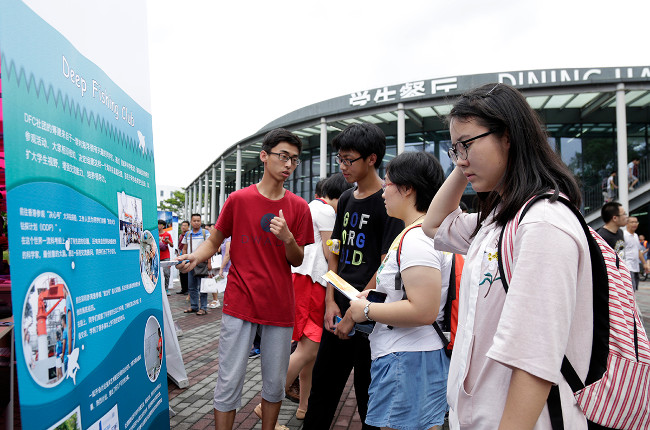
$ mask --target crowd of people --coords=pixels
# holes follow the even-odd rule
[[[183,255],[178,257],[183,293],[189,290],[191,306],[185,311],[204,314],[208,296],[199,293],[197,282],[214,253],[228,254],[228,281],[223,300],[218,374],[213,401],[216,429],[231,429],[241,400],[247,362],[256,334],[260,339],[263,401],[255,409],[264,430],[280,429],[277,419],[282,401],[299,375],[297,419],[304,419],[304,429],[329,429],[346,382],[353,369],[356,401],[363,428],[426,429],[441,428],[447,416],[452,429],[552,429],[547,400],[551,391],[558,390],[565,429],[587,429],[587,421],[560,369],[567,358],[582,381],[587,376],[592,340],[592,272],[589,246],[579,219],[560,199],[580,208],[581,194],[577,180],[549,145],[540,119],[517,90],[505,84],[488,84],[470,91],[457,100],[447,118],[452,141],[448,154],[455,167],[447,179],[437,158],[425,152],[404,152],[386,164],[384,179],[378,173],[387,148],[384,133],[376,124],[352,123],[332,140],[340,172],[318,183],[315,199],[309,204],[283,187],[300,162],[301,138],[281,128],[266,134],[259,157],[265,168],[261,182],[230,194],[213,228],[203,230],[199,214],[191,217],[191,229],[183,222]],[[603,235],[635,274],[650,268],[635,232],[639,222],[614,201],[603,206]],[[532,197],[546,194],[551,197],[531,204],[508,245],[507,285],[499,270],[500,234]],[[458,303],[453,355],[441,328],[452,294]],[[352,301],[321,277],[330,270],[359,291]],[[468,214],[461,199],[469,182],[478,195],[477,206]],[[457,254],[465,255],[458,295],[451,288]],[[291,354],[291,340],[297,345]]]

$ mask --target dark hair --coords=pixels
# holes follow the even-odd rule
[[[619,208],[623,205],[618,202],[609,202],[605,203],[601,209],[601,217],[605,224],[609,223],[613,218],[614,216],[618,216],[620,211]]]
[[[365,159],[371,155],[376,154],[377,160],[374,166],[376,170],[380,167],[386,150],[386,140],[384,132],[377,125],[370,123],[355,123],[348,126],[332,140],[332,145],[335,151],[344,150],[353,150],[358,152]]]
[[[461,201],[459,204],[459,206],[462,212],[463,211],[468,211],[468,207],[465,203]]]
[[[425,152],[406,152],[399,155],[390,161],[386,168],[386,174],[390,177],[389,180],[399,188],[413,189],[416,195],[415,206],[417,211],[422,212],[426,212],[433,198],[444,181],[444,172],[439,162],[432,154]]]
[[[296,135],[283,128],[278,128],[268,132],[264,137],[262,145],[261,150],[269,153],[276,146],[282,142],[285,142],[296,147],[301,154],[302,148],[302,142],[300,138]]]
[[[339,199],[342,193],[353,186],[353,185],[347,182],[347,181],[341,172],[339,172],[332,175],[326,179],[323,185],[322,196],[331,199]]]
[[[201,217],[201,214],[197,213],[192,213],[190,218],[192,218],[196,216]]]
[[[318,181],[315,187],[315,195],[318,197],[322,197],[323,195],[323,185],[327,179],[328,178],[323,178]]]
[[[67,322],[66,319],[66,314],[62,314],[61,317],[61,322],[65,323]]]
[[[166,222],[163,220],[158,220],[158,225],[161,225],[166,226]]]
[[[183,224],[188,224],[189,227],[190,223],[188,220],[185,220],[181,222],[181,226]]]
[[[579,186],[574,176],[548,143],[546,134],[538,116],[520,92],[508,85],[491,83],[471,90],[461,96],[452,108],[447,120],[469,121],[473,119],[500,137],[506,136],[510,141],[506,171],[497,186],[501,194],[494,190],[479,194],[479,214],[475,234],[489,214],[499,205],[500,209],[495,216],[496,224],[502,226],[512,219],[530,197],[553,190],[554,194],[550,201],[556,201],[560,192],[564,193],[575,206],[580,207],[581,195]]]

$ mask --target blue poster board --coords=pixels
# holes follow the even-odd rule
[[[94,63],[84,56],[60,33],[20,0],[0,0],[0,44],[9,238],[11,257],[12,301],[15,322],[18,383],[23,429],[73,428],[78,429],[169,429],[167,388],[157,230],[157,220],[151,116]],[[106,31],[98,24],[96,32]]]

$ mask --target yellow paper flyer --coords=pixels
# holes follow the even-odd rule
[[[360,292],[352,286],[347,282],[331,270],[321,277],[324,279],[336,288],[340,292],[346,296],[350,300],[358,300],[357,294]]]

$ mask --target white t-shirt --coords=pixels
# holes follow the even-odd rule
[[[314,244],[305,245],[303,263],[298,267],[292,267],[292,272],[308,276],[310,276],[313,282],[318,283],[326,287],[327,283],[321,277],[328,271],[328,263],[323,252],[321,232],[332,232],[336,216],[335,210],[331,205],[320,199],[316,199],[309,203],[310,210],[313,224],[314,238]]]
[[[450,364],[447,397],[451,410],[450,417],[457,418],[461,429],[490,430],[497,429],[505,406],[513,367],[559,385],[565,429],[587,430],[587,422],[560,370],[564,354],[584,381],[588,371],[593,335],[593,300],[590,255],[584,231],[573,213],[561,203],[544,200],[534,204],[523,219],[514,238],[512,276],[507,295],[500,280],[497,255],[499,234],[502,229],[494,223],[490,214],[476,235],[471,236],[477,224],[477,214],[464,214],[458,209],[445,218],[435,237],[436,249],[466,254],[459,295],[459,317],[453,355]],[[533,430],[552,430],[546,404]]]
[[[371,346],[371,359],[375,359],[394,352],[431,351],[441,349],[443,345],[441,340],[432,325],[413,327],[395,327],[391,330],[387,325],[377,322],[374,329],[369,338]],[[452,254],[447,252],[437,251],[434,247],[434,241],[425,235],[420,227],[409,230],[404,236],[401,252],[400,265],[400,271],[416,266],[423,266],[435,268],[441,271],[442,278],[440,307],[438,311],[437,321],[442,321],[444,314],[444,308],[446,301],[451,270]],[[388,294],[384,303],[396,302],[403,299],[403,290],[395,290],[395,276],[398,270],[397,261],[397,250],[401,234],[397,236],[377,272],[377,291]]]
[[[199,229],[199,231],[195,233],[193,230],[188,231],[184,236],[182,242],[183,245],[187,244],[187,253],[194,252],[204,240],[202,231],[205,232],[205,237],[206,239],[210,237],[209,229]],[[191,242],[190,239],[190,234],[191,236]]]
[[[613,173],[612,175],[610,175],[607,181],[607,191],[611,191],[614,190],[615,181],[615,177]]]
[[[625,248],[625,262],[630,272],[639,272],[640,266],[639,268],[640,261],[639,256],[639,252],[642,248],[639,241],[638,235],[635,233],[629,233],[624,227],[623,232],[624,232]]]

